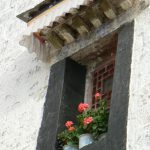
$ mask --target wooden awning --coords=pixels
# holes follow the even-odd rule
[[[127,16],[126,11],[127,13],[127,10],[135,11],[131,9],[134,7],[134,5],[133,0],[90,0],[86,5],[82,5],[81,4],[79,8],[74,8],[60,17],[48,26],[43,27],[43,29],[39,29],[38,31],[33,33],[29,36],[24,36],[23,40],[19,43],[22,45],[28,48],[30,52],[34,52],[37,54],[38,58],[44,61],[49,61],[53,56],[57,57],[57,54],[63,53],[62,48],[69,46],[69,45],[82,39],[87,39],[92,34],[101,28],[105,33],[106,28],[108,29],[110,24],[115,20],[119,19],[123,13]],[[110,25],[110,30],[113,30],[111,26]],[[118,20],[118,24],[119,22],[121,20]],[[114,31],[115,29],[117,27],[114,27]],[[124,22],[122,19],[122,23]]]

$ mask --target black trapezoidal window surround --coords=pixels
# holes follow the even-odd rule
[[[109,123],[108,133],[107,133],[105,138],[86,147],[82,148],[82,150],[100,150],[98,149],[105,150],[126,150],[127,128],[127,120],[129,97],[129,90],[131,69],[132,55],[133,40],[134,30],[134,22],[130,23],[126,24],[120,28],[119,33],[117,49],[115,70],[113,82],[114,82],[113,87],[113,92],[111,101],[111,105]],[[71,106],[70,100],[72,97],[70,94],[70,88],[67,86],[70,85],[70,78],[75,84],[81,84],[81,91],[85,85],[85,81],[81,80],[84,83],[78,82],[74,82],[77,80],[72,79],[72,75],[76,77],[75,73],[79,73],[79,80],[82,77],[84,80],[86,72],[83,67],[77,65],[77,68],[82,68],[84,73],[84,75],[80,73],[83,71],[78,71],[74,69],[73,62],[71,64],[69,60],[64,60],[59,62],[53,66],[50,78],[47,96],[46,97],[46,101],[44,107],[43,119],[42,122],[38,138],[36,150],[56,150],[55,147],[56,137],[58,132],[64,123],[65,118],[63,114],[70,115],[66,117],[72,117],[69,110],[69,113],[64,113],[64,109],[66,112],[66,108],[64,103],[68,105],[68,101]],[[72,99],[79,100],[83,100],[84,95],[84,91],[82,91],[82,94],[80,93],[77,95],[81,98],[75,97]],[[76,91],[71,89],[73,96],[77,96]],[[57,111],[59,107],[61,109],[58,111]],[[77,101],[72,101],[75,102],[77,105]],[[65,69],[67,66],[67,70]],[[78,87],[75,89],[79,89]],[[69,109],[72,107],[68,107]]]

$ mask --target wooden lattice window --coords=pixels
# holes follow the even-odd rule
[[[95,98],[94,96],[96,92],[99,92],[103,94],[102,98],[104,98],[108,100],[108,104],[110,107],[110,101],[112,92],[113,78],[115,64],[115,60],[114,58],[110,60],[99,65],[98,68],[97,67],[93,73],[93,87],[92,100],[93,106],[96,105],[95,102]]]

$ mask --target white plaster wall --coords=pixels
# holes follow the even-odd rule
[[[34,54],[28,54],[28,50],[23,47],[19,46],[19,41],[24,31],[28,28],[23,22],[16,18],[16,14],[17,15],[26,10],[33,7],[33,6],[42,1],[43,0],[0,0],[0,150],[35,150],[37,137],[39,129],[41,122],[43,110],[43,106],[47,89],[49,74],[50,64],[45,64],[37,60]]]
[[[132,68],[131,75],[130,92],[129,111],[128,118],[127,145],[127,149],[130,150],[150,150],[150,8],[148,8],[138,16],[135,20],[135,26],[134,41],[133,50],[132,63],[131,70]]]
[[[62,11],[59,7],[53,16],[53,12],[41,18],[35,22],[29,27],[22,21],[16,18],[17,15],[33,7],[44,0],[0,0],[0,150],[35,150],[38,133],[40,127],[43,111],[43,105],[45,100],[45,96],[47,91],[48,81],[50,70],[50,64],[43,63],[37,59],[35,54],[29,54],[26,48],[19,46],[19,42],[22,38],[23,35],[28,34],[42,27],[48,23],[54,20],[56,17],[61,15],[72,7],[76,7],[81,4],[86,0],[78,0],[74,1],[70,0],[65,0],[65,4],[63,4]]]

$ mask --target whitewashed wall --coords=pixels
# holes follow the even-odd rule
[[[23,22],[16,18],[16,15],[32,7],[43,0],[0,0],[0,150],[35,150],[37,136],[41,121],[43,110],[43,104],[45,100],[45,96],[47,88],[49,73],[50,68],[48,64],[44,64],[36,59],[34,55],[28,54],[27,50],[19,45],[19,40],[27,28],[27,27]]]
[[[130,150],[150,150],[150,8],[148,8],[141,14],[135,19],[135,25],[134,42],[133,49],[132,64],[131,68],[132,70],[131,74],[130,95],[129,107],[128,122],[127,144],[127,149]]]
[[[17,15],[33,7],[44,0],[0,0],[0,150],[35,150],[37,137],[41,122],[43,111],[43,105],[45,100],[45,96],[47,91],[48,81],[50,70],[50,64],[45,64],[38,60],[34,54],[29,54],[27,50],[23,47],[19,46],[19,42],[23,35],[31,33],[42,27],[52,21],[58,16],[61,15],[72,7],[77,7],[85,1],[88,0],[78,0],[74,1],[70,0],[66,0],[61,8],[56,8],[55,16],[52,12],[44,16],[32,24],[27,29],[27,25],[20,20],[16,18]]]
[[[24,23],[15,17],[22,12],[27,10],[43,0],[0,0],[0,150],[35,150],[37,137],[42,117],[43,110],[43,106],[47,89],[50,65],[49,64],[45,64],[37,60],[34,54],[28,54],[27,50],[19,45],[19,40],[21,39],[22,35],[26,33],[27,27],[25,23]],[[128,121],[128,131],[127,146],[128,150],[150,150],[150,78],[150,8],[137,17],[135,21],[134,49],[132,63],[132,69],[130,91],[130,97]]]

